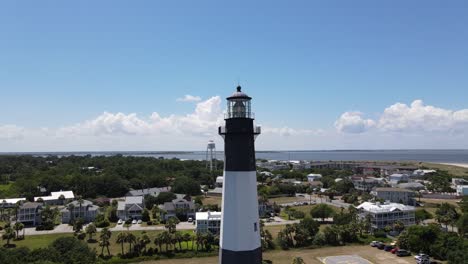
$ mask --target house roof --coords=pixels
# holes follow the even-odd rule
[[[357,205],[357,209],[361,209],[368,212],[377,213],[392,212],[397,210],[402,211],[414,211],[416,207],[410,206],[409,206],[397,203],[387,203],[389,202],[381,203],[365,202],[358,206]]]
[[[401,192],[414,193],[414,191],[406,189],[399,188],[383,187],[378,187],[380,188],[375,188],[375,191],[378,192]]]
[[[143,202],[143,196],[128,196],[126,197],[125,198],[125,203],[128,204],[142,204]]]
[[[5,203],[10,204],[15,204],[19,201],[26,201],[26,198],[8,198],[3,199],[0,199],[0,206],[5,200]]]
[[[36,208],[42,206],[42,204],[41,203],[31,202],[27,202],[25,203],[19,208],[23,209],[27,209]]]
[[[34,201],[41,199],[44,201],[54,200],[58,200],[61,195],[63,195],[65,199],[74,199],[75,197],[73,193],[73,191],[60,191],[56,192],[51,192],[51,195],[47,196],[38,197],[34,197]]]
[[[195,218],[197,220],[221,220],[222,213],[220,212],[197,212]]]
[[[81,206],[84,207],[88,206],[92,206],[94,204],[91,201],[87,200],[82,200],[82,202]],[[79,200],[75,200],[71,202],[66,205],[72,204],[76,207],[80,207],[80,205]]]
[[[156,196],[160,194],[158,193],[165,192],[169,192],[171,189],[171,187],[162,187],[160,188],[154,187],[152,188],[140,189],[134,190],[130,190],[127,194],[127,196],[138,196],[151,195]]]

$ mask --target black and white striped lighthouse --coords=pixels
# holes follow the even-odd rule
[[[219,264],[260,264],[262,259],[257,191],[255,151],[254,143],[256,136],[260,134],[260,127],[254,126],[254,116],[251,110],[251,97],[241,91],[241,87],[237,86],[237,91],[227,98],[227,111],[225,117],[225,126],[219,127],[219,133],[224,139],[225,143],[224,147],[225,159],[222,205],[222,213]]]

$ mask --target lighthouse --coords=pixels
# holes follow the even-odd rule
[[[227,110],[225,116],[225,126],[219,127],[219,133],[224,139],[224,153],[225,157],[222,205],[222,213],[219,264],[260,264],[262,259],[257,191],[255,151],[254,143],[256,136],[260,134],[260,127],[254,126],[254,115],[251,111],[251,97],[241,91],[241,87],[237,86],[237,91],[227,98]]]

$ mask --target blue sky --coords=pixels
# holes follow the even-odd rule
[[[258,123],[265,127],[266,136],[257,142],[262,149],[406,148],[467,148],[468,109],[468,4],[464,1],[313,1],[240,1],[228,4],[217,1],[137,1],[78,1],[74,3],[53,1],[11,1],[0,4],[0,150],[11,151],[48,150],[201,149],[218,121],[216,104],[224,105],[224,98],[232,92],[239,81],[247,93],[252,96]],[[199,102],[176,102],[185,95],[200,96]],[[178,135],[160,135],[163,129],[178,129]],[[211,115],[200,117],[195,111],[197,104]],[[402,102],[407,108],[398,107],[397,113],[385,110]],[[149,118],[155,111],[164,121]],[[206,101],[217,96],[222,98],[203,105]],[[184,123],[187,116],[198,123]],[[422,100],[422,104],[410,105],[416,100]],[[183,136],[187,142],[177,142]]]

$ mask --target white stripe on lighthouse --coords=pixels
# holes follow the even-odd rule
[[[260,229],[258,205],[256,171],[225,171],[223,186],[222,215],[221,228],[220,245],[222,249],[234,251],[248,251],[257,249],[261,246],[260,239]],[[225,237],[230,239],[224,239]]]

